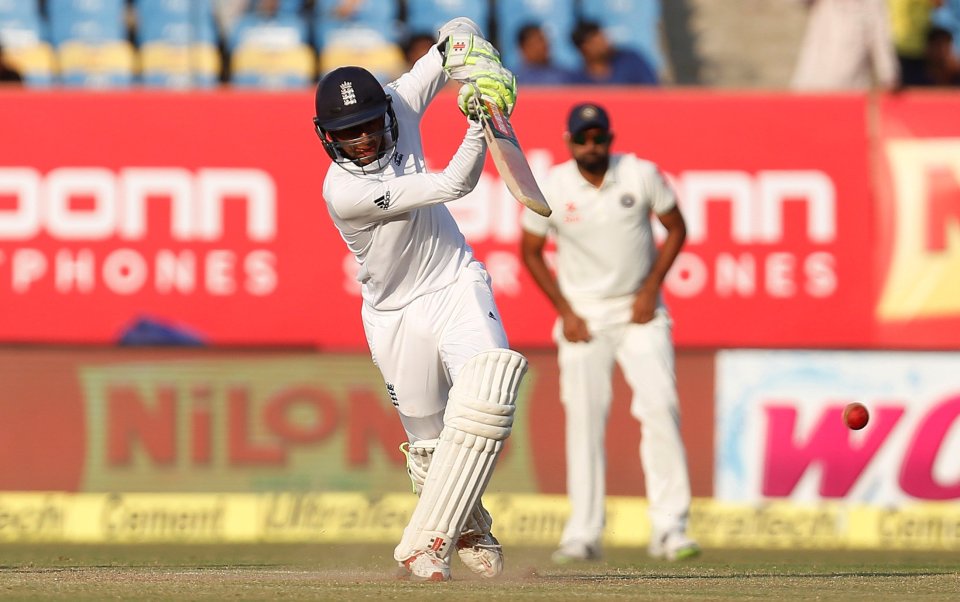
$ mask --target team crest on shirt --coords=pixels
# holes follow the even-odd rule
[[[621,205],[626,208],[629,208],[635,205],[636,201],[634,196],[630,194],[626,194],[621,197],[620,202]]]
[[[569,201],[565,203],[565,208],[566,212],[564,216],[564,222],[569,223],[574,223],[580,221],[580,216],[577,212],[577,206],[575,202]]]

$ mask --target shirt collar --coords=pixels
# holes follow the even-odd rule
[[[619,156],[611,153],[610,162],[601,185],[599,188],[594,188],[580,173],[575,160],[571,159],[572,168],[580,187],[588,187],[597,190],[601,190],[611,186],[618,182],[618,174]]]

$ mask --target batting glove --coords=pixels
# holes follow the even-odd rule
[[[475,120],[479,119],[477,112],[478,105],[482,107],[482,103],[478,102],[481,98],[493,102],[507,117],[512,113],[516,100],[516,82],[511,73],[510,79],[505,79],[498,73],[480,74],[474,81],[463,84],[459,91],[458,98],[458,106],[461,112],[470,119]],[[479,93],[480,98],[476,98]]]
[[[466,17],[455,17],[444,24],[438,29],[437,44],[443,49],[444,43],[450,35],[454,33],[468,34],[472,34],[483,37],[483,34],[478,24],[472,20]]]
[[[482,71],[489,71],[491,64],[501,65],[499,52],[487,41],[480,36],[461,32],[454,32],[448,38],[446,42],[443,68],[450,78],[460,82],[476,79]]]

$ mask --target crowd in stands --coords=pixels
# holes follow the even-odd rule
[[[9,73],[18,72],[28,86],[115,87],[207,88],[227,83],[239,87],[290,88],[308,86],[334,67],[345,64],[363,65],[384,82],[398,75],[429,48],[439,26],[454,16],[467,16],[477,21],[500,46],[505,64],[525,74],[520,39],[528,39],[531,26],[538,31],[543,51],[558,75],[552,83],[656,83],[663,61],[659,48],[660,0],[260,0],[0,0],[0,47],[4,47]]]
[[[822,91],[867,89],[873,87],[890,91],[911,87],[960,85],[960,0],[803,0],[810,10],[806,28],[791,86],[798,91]]]
[[[209,88],[225,84],[238,87],[280,89],[309,87],[328,71],[345,63],[364,66],[385,82],[397,76],[429,49],[438,26],[454,16],[468,16],[480,24],[500,49],[505,64],[515,72],[521,85],[659,85],[667,62],[661,49],[662,0],[0,0],[0,78],[34,87],[60,86],[93,88],[141,86],[178,89]],[[797,66],[796,89],[860,87],[864,78],[892,85],[883,61],[892,56],[902,85],[958,85],[960,70],[960,0],[802,0],[811,7],[807,39]],[[859,3],[873,11],[889,11],[889,23],[880,28],[886,50],[877,54],[860,21],[867,8],[853,17],[836,12]]]

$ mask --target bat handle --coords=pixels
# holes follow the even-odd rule
[[[474,90],[474,94],[471,99],[471,103],[479,121],[485,118],[483,101],[481,99],[481,91],[473,79],[468,79],[463,82],[470,85]]]

